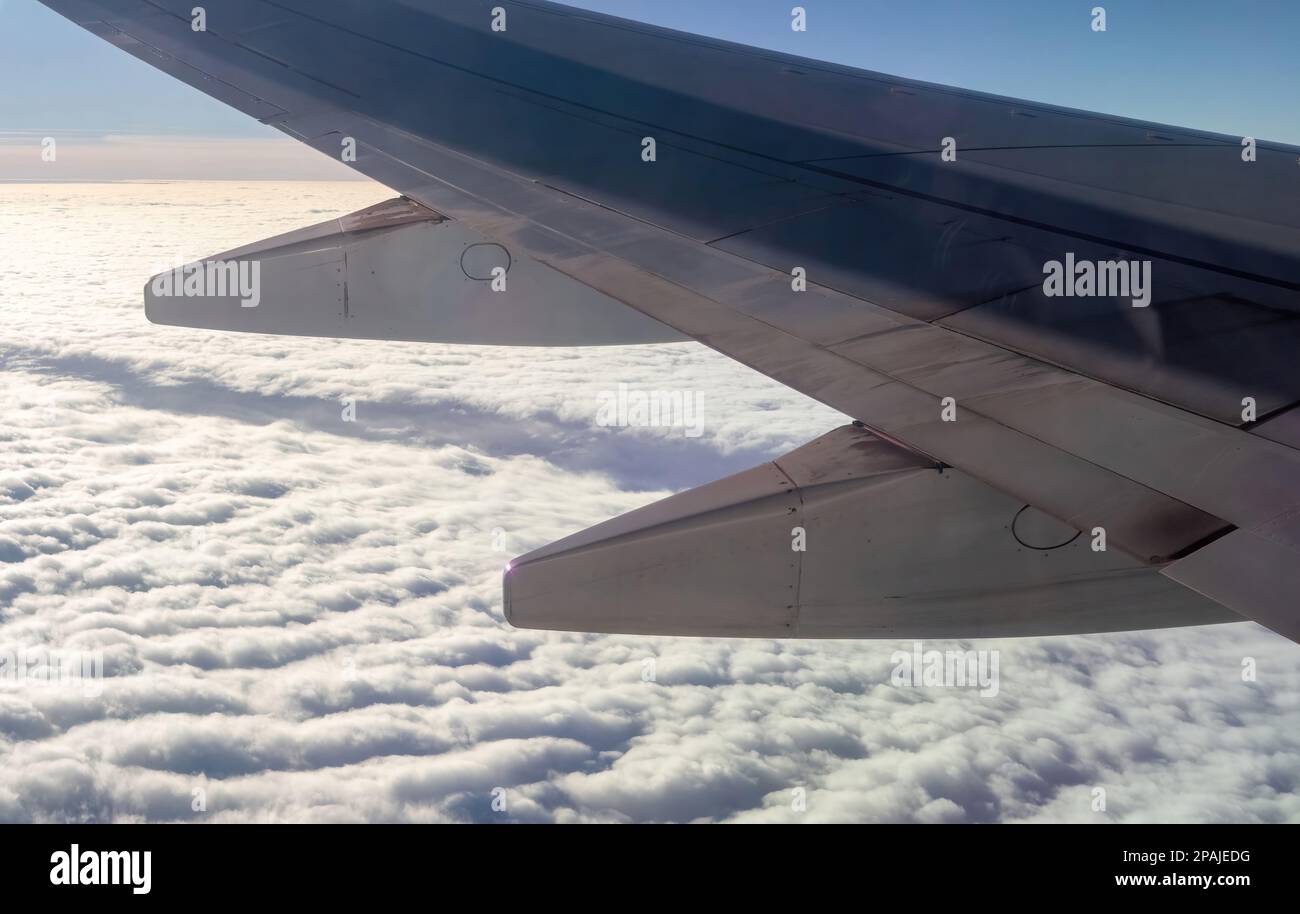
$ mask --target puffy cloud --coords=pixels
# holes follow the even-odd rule
[[[0,653],[102,656],[103,682],[0,681],[0,820],[363,821],[815,821],[1300,820],[1300,679],[1292,644],[1250,623],[1185,630],[970,644],[1000,651],[1000,692],[891,686],[893,643],[659,639],[513,631],[501,618],[500,572],[506,558],[655,499],[766,460],[840,424],[844,418],[696,345],[588,350],[515,350],[200,333],[146,325],[139,302],[142,280],[155,269],[354,210],[388,195],[366,183],[13,186],[6,190],[0,336]],[[705,435],[597,427],[597,393],[619,385],[699,391]],[[357,398],[357,422],[342,421],[341,397]],[[1243,657],[1258,664],[1258,681],[1242,682]],[[1106,790],[1106,812],[1091,809],[1095,789]]]

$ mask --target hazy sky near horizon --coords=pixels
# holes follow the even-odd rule
[[[789,28],[790,0],[577,0],[573,5],[687,31],[897,75],[1083,109],[1300,145],[1300,119],[1293,94],[1300,81],[1300,5],[1286,0],[1258,0],[1245,4],[1198,0],[1123,0],[1107,3],[1108,31],[1096,34],[1089,26],[1093,0],[998,0],[979,4],[960,0],[805,0],[810,28],[800,35]],[[33,0],[0,0],[0,83],[10,88],[0,96],[0,180],[34,177],[22,151],[45,135],[68,135],[78,154],[62,173],[91,178],[224,177],[325,178],[346,176],[333,164],[284,140],[280,135],[111,47]],[[202,147],[207,138],[266,141],[266,154],[225,157]],[[191,142],[190,165],[177,166],[176,143]],[[125,149],[131,149],[128,167],[121,164]]]

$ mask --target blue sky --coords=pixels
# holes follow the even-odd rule
[[[805,0],[810,30],[800,35],[789,29],[790,0],[580,0],[576,5],[670,27],[913,78],[1166,123],[1300,144],[1300,52],[1300,4],[1290,0],[1111,0],[906,0]],[[0,0],[0,79],[8,90],[0,96],[0,131],[77,131],[233,137],[269,136],[272,132],[119,52],[31,0]],[[1089,10],[1100,1],[1107,8],[1108,32],[1093,33]]]

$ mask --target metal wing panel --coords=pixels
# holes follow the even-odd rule
[[[465,0],[337,2],[231,0],[242,18],[198,38],[188,30],[188,1],[47,0],[93,28],[112,23],[125,49],[246,110],[272,111],[275,125],[333,156],[345,135],[359,140],[359,170],[498,240],[1014,496],[1077,526],[1105,525],[1116,543],[1145,561],[1167,561],[1238,525],[1251,526],[1295,506],[1300,490],[1300,454],[1280,443],[1188,414],[1178,404],[1226,420],[1225,400],[1244,371],[1241,357],[1222,370],[1210,355],[1150,347],[1158,383],[1136,383],[1131,352],[1089,361],[1086,350],[1043,344],[1051,328],[1012,310],[1020,334],[970,326],[986,343],[957,332],[962,313],[1031,285],[1028,266],[1067,251],[1152,257],[1158,271],[1194,299],[1233,296],[1253,315],[1261,309],[1300,310],[1300,211],[1278,165],[1300,150],[1261,142],[1259,168],[1244,164],[1231,138],[946,89],[686,36],[540,2],[508,3],[509,34],[491,34],[486,6]],[[894,245],[893,258],[856,257],[852,243],[822,254],[806,293],[793,293],[782,274],[801,235],[780,239],[782,223],[804,219],[829,242],[837,218],[871,216],[842,224]],[[864,340],[901,329],[920,334],[906,366]],[[1179,401],[1175,374],[1190,362],[1204,378],[1204,393]],[[935,152],[943,134],[971,154],[946,168]],[[962,418],[951,424],[937,418],[939,395],[956,396]],[[1292,388],[1274,376],[1266,405],[1283,412]],[[659,162],[640,161],[641,136],[659,138]],[[1045,147],[1088,147],[1092,174],[1075,157]],[[1143,191],[1142,177],[1167,167],[1177,174]],[[926,355],[949,349],[966,353],[955,366]],[[1269,346],[1259,332],[1241,334],[1242,346]]]
[[[803,62],[543,4],[509,3],[510,31],[493,34],[488,9],[471,2],[266,3],[233,0],[232,31],[224,31],[220,11],[212,11],[211,32],[196,39],[188,29],[188,1],[168,0],[174,16],[159,15],[157,5],[114,0],[118,18],[140,23],[166,52],[189,59],[211,76],[250,81],[248,91],[268,99],[277,64],[284,82],[324,103],[344,107],[515,171],[668,226],[694,208],[693,238],[708,240],[737,232],[729,206],[708,206],[748,187],[747,197],[764,202],[756,218],[820,191],[851,193],[872,186],[955,207],[963,212],[1064,227],[1077,238],[1099,234],[1113,245],[1160,251],[1177,261],[1179,245],[1190,246],[1185,258],[1288,285],[1278,268],[1297,263],[1291,242],[1266,257],[1256,239],[1240,235],[1259,221],[1229,217],[1280,207],[1271,164],[1239,168],[1238,147],[1224,138],[928,86],[847,69],[820,68],[817,89],[790,72]],[[966,160],[945,164],[933,153],[946,133],[978,150],[1034,147],[1035,161],[1048,162],[1064,146],[1088,146],[1094,156],[1137,156],[1141,164],[1126,169],[1137,174],[1170,166],[1164,157],[1188,144],[1218,149],[1223,157],[1181,166],[1183,195],[1177,204],[1093,185],[1062,186],[1068,162],[1045,166],[1048,176]],[[640,138],[657,134],[664,151],[657,170],[639,167]],[[56,8],[95,10],[97,3],[52,0]],[[984,135],[956,138],[962,124],[980,124]],[[250,9],[274,24],[249,30]],[[1231,185],[1231,193],[1205,190],[1211,177]],[[836,82],[835,104],[820,103],[828,82]],[[673,181],[696,192],[661,195]],[[1128,218],[1139,201],[1149,208],[1140,221]],[[1290,152],[1264,144],[1269,158]],[[705,180],[713,168],[723,180]]]
[[[571,195],[565,195],[419,137],[341,111],[340,122],[358,137],[358,167],[418,200],[678,329],[947,463],[958,466],[1077,527],[1105,525],[1115,544],[1148,562],[1176,555],[1227,527],[1224,521],[968,410],[963,423],[940,423],[938,398],[803,340],[796,332],[781,332],[741,311],[746,292],[771,274],[767,269]],[[787,312],[815,313],[824,292],[814,286],[801,298],[788,298]],[[867,321],[904,319],[864,301],[861,309]],[[860,323],[844,324],[840,338],[851,336]],[[313,145],[332,145],[327,133],[313,140]]]
[[[1259,436],[1285,445],[1291,448],[1300,450],[1300,407],[1293,407],[1288,410],[1279,413],[1252,429],[1253,433]]]
[[[1266,417],[1300,400],[1300,371],[1295,370],[1296,352],[1300,350],[1300,314],[1228,295],[1198,296],[1167,283],[1161,285],[1148,308],[1135,309],[1129,299],[1102,296],[1076,300],[1068,309],[1057,299],[1045,296],[1040,286],[1011,293],[942,319],[942,325],[1074,370],[1227,424],[1243,425],[1243,398],[1254,398],[1258,416]]]
[[[936,156],[870,156],[836,163],[834,168],[820,167],[824,173],[869,186],[947,205],[961,212],[1067,236],[1070,245],[1087,242],[1157,260],[1211,270],[1224,288],[1249,296],[1256,285],[1295,292],[1300,289],[1296,270],[1300,247],[1300,182],[1277,172],[1281,160],[1294,164],[1298,148],[1275,152],[1266,162],[1243,163],[1239,148],[1222,147],[1216,157],[1201,161],[1182,158],[1181,149],[1153,144],[1138,162],[1115,161],[1116,150],[1088,148],[1087,154],[1113,165],[1109,171],[1132,171],[1131,183],[1140,186],[1141,175],[1174,172],[1184,195],[1176,202],[1086,182],[1051,150],[1025,149],[1022,154],[1036,156],[1049,176],[965,159],[958,150],[956,162],[944,163]],[[1221,183],[1235,191],[1229,206],[1216,189]],[[1268,213],[1268,221],[1255,218],[1255,209]],[[1275,197],[1290,203],[1277,209]]]
[[[1238,530],[1163,569],[1165,576],[1300,643],[1300,610],[1295,597],[1300,590],[1300,512],[1293,509],[1251,530]]]

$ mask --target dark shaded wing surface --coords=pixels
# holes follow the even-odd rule
[[[1104,525],[1112,544],[1226,606],[1299,639],[1300,536],[1287,520],[1300,506],[1300,454],[1295,450],[1300,382],[1294,359],[1300,331],[1300,149],[1260,141],[1248,162],[1239,139],[930,85],[677,33],[549,3],[454,0],[231,0],[208,4],[207,31],[193,31],[190,0],[45,0],[54,9],[136,56],[332,156],[354,138],[360,172],[853,417],[879,432],[1082,530]],[[1126,298],[1043,298],[1043,264],[1070,256],[1080,260],[1151,261],[1153,299],[1139,310]],[[960,420],[942,422],[939,403],[954,397]],[[1267,543],[1273,574],[1259,576],[1259,543]],[[792,291],[790,271],[807,270],[808,291]],[[506,30],[493,31],[494,6],[506,10]],[[956,162],[940,157],[946,137],[955,141]],[[655,141],[656,161],[642,158],[645,139]]]

